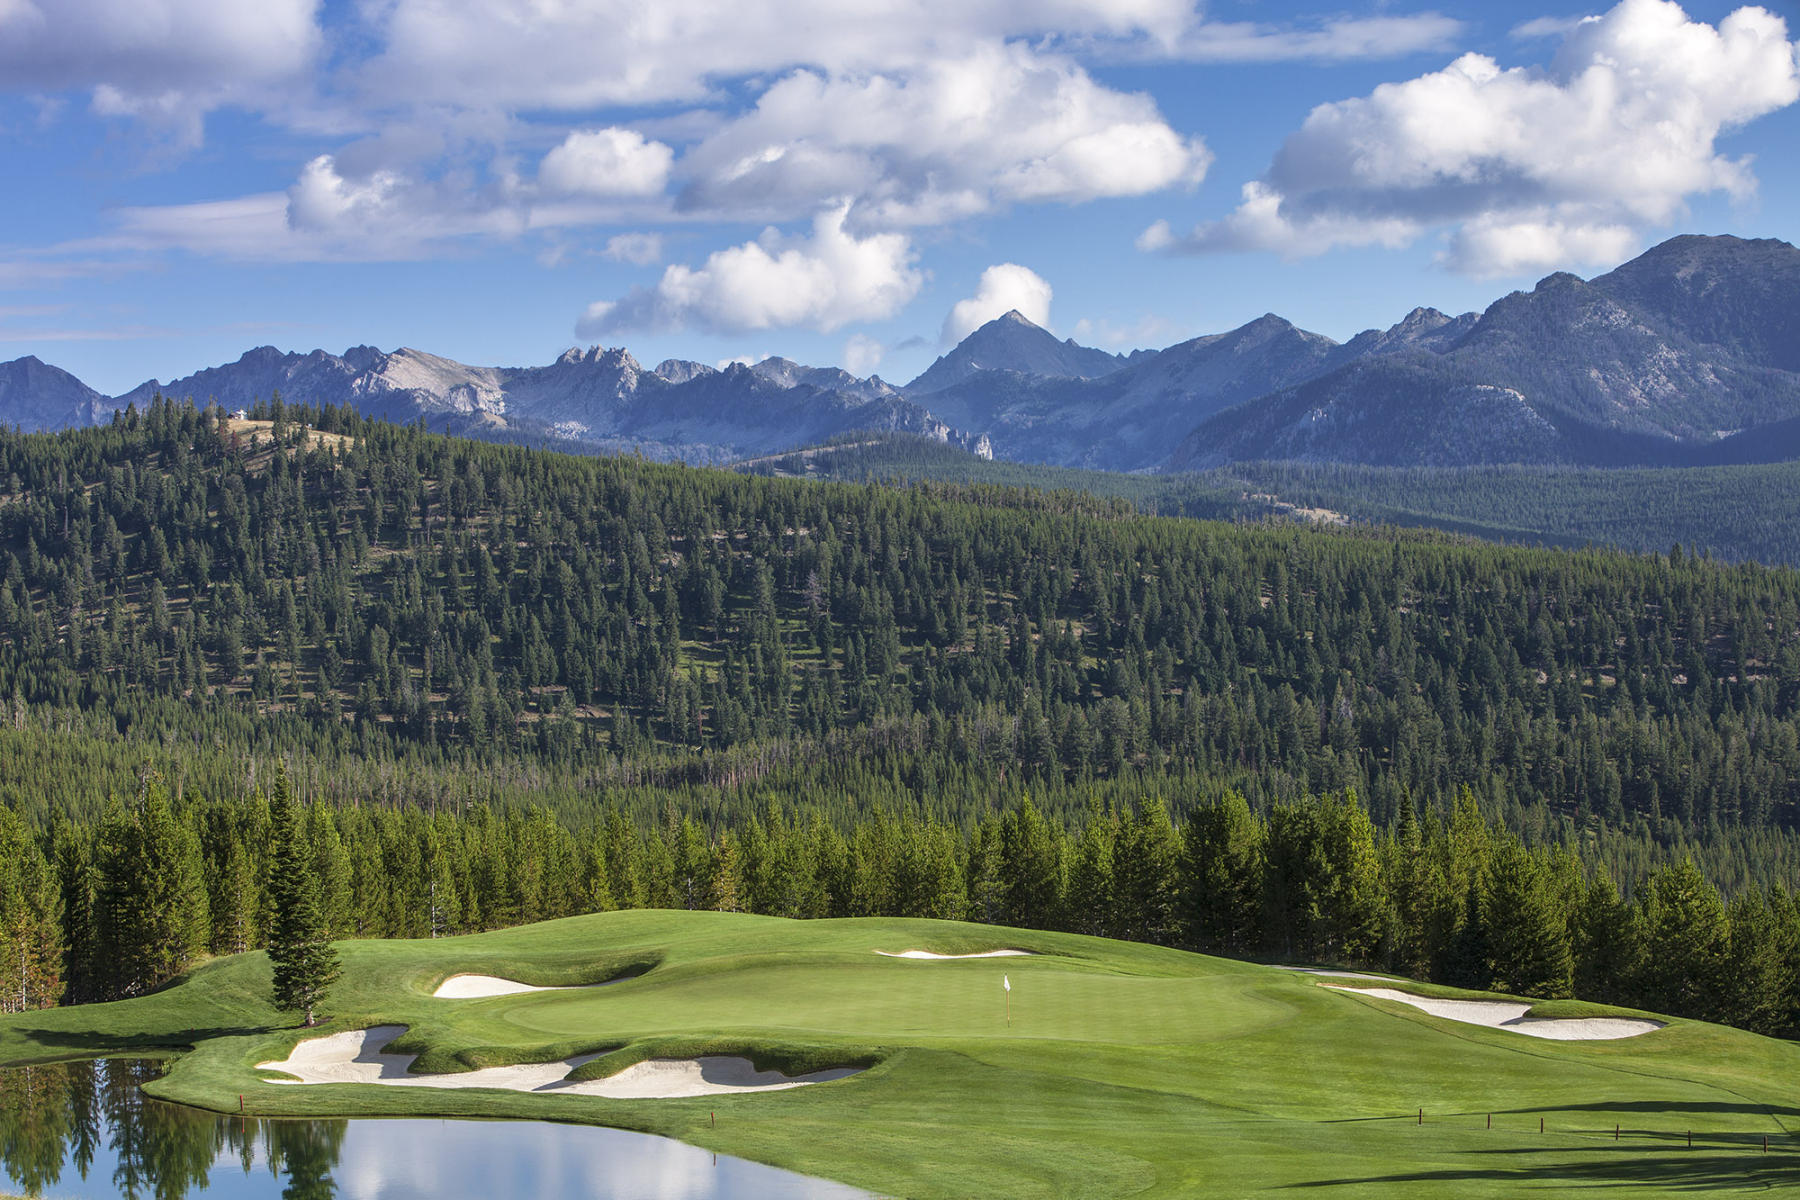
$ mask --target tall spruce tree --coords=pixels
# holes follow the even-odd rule
[[[188,968],[205,949],[210,924],[199,842],[189,827],[174,815],[161,776],[147,771],[130,808],[114,804],[102,822],[97,837],[96,964],[104,976],[104,992],[109,998],[141,995],[163,985]]]
[[[1491,859],[1488,884],[1483,899],[1483,920],[1487,933],[1492,987],[1502,992],[1544,998],[1566,998],[1572,994],[1573,963],[1568,934],[1568,918],[1552,889],[1552,882],[1542,862],[1513,837],[1500,841]]]
[[[303,1012],[306,1027],[317,1024],[316,1010],[339,975],[339,960],[329,940],[329,930],[321,905],[317,861],[306,836],[303,818],[284,768],[279,771],[271,811],[273,842],[267,891],[271,907],[269,954],[273,967],[273,1002],[278,1009]]]

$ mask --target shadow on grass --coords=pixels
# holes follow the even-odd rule
[[[1604,1114],[1659,1113],[1728,1114],[1755,1115],[1775,1117],[1800,1117],[1800,1108],[1779,1105],[1742,1102],[1611,1101],[1586,1104],[1555,1104],[1531,1109],[1493,1110],[1496,1115],[1526,1114],[1534,1116],[1544,1113],[1567,1112],[1591,1112]]]
[[[1622,1145],[1599,1148],[1526,1148],[1472,1152],[1480,1165],[1315,1180],[1285,1185],[1289,1190],[1410,1183],[1452,1184],[1479,1182],[1504,1185],[1518,1191],[1552,1188],[1652,1188],[1677,1191],[1734,1190],[1775,1190],[1792,1188],[1800,1174],[1800,1161],[1791,1153],[1762,1153],[1760,1135],[1708,1135],[1705,1145],[1673,1153],[1660,1145],[1648,1155],[1641,1146]],[[1583,1160],[1518,1166],[1490,1156],[1540,1154],[1580,1155]],[[1717,1142],[1727,1139],[1745,1143],[1725,1150]],[[1677,1142],[1683,1135],[1668,1135]]]

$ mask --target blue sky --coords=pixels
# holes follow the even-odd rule
[[[573,344],[627,345],[641,361],[784,356],[907,381],[971,324],[1016,306],[1062,335],[1112,349],[1164,345],[1274,312],[1339,339],[1396,321],[1417,303],[1463,312],[1560,268],[1592,275],[1677,232],[1800,238],[1800,14],[1795,8],[1626,0],[1612,7],[1378,3],[1335,7],[1192,0],[734,0],[0,0],[0,360],[34,353],[109,393],[228,360],[257,343],[297,350],[410,345],[477,364],[541,364]]]

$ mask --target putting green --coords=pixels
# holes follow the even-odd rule
[[[1634,1196],[1789,1186],[1800,1180],[1795,1098],[1800,1046],[1680,1019],[1649,1035],[1613,1041],[1553,1042],[1434,1017],[1405,1005],[1331,990],[1306,975],[1124,942],[954,923],[881,919],[801,922],[732,914],[639,911],[599,915],[437,942],[342,942],[345,973],[330,1002],[328,1033],[380,1023],[410,1027],[396,1048],[422,1054],[417,1070],[457,1070],[607,1051],[583,1073],[602,1075],[644,1058],[738,1053],[789,1072],[874,1063],[851,1078],[763,1095],[627,1101],[568,1095],[350,1085],[277,1086],[251,1064],[282,1057],[302,1035],[267,1009],[268,962],[262,953],[217,960],[151,998],[0,1017],[0,1063],[171,1045],[194,1045],[151,1090],[163,1097],[222,1110],[295,1114],[544,1116],[633,1127],[899,1196],[1233,1196],[1298,1189],[1333,1196],[1509,1195],[1599,1187]],[[448,1000],[430,994],[448,975],[471,972],[544,985],[587,982],[642,971],[607,988]],[[1029,957],[929,960],[881,957],[878,948],[964,953],[1007,947],[1033,951]]]

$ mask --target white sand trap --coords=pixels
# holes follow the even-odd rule
[[[430,1088],[495,1088],[522,1092],[561,1093],[623,1099],[668,1098],[783,1090],[840,1079],[858,1073],[862,1068],[838,1068],[796,1076],[757,1071],[749,1059],[733,1056],[706,1056],[694,1059],[651,1059],[626,1068],[604,1079],[575,1082],[566,1079],[570,1071],[600,1056],[588,1054],[551,1062],[486,1068],[463,1073],[424,1075],[408,1074],[416,1055],[383,1053],[382,1048],[405,1031],[406,1026],[379,1026],[305,1040],[296,1045],[286,1060],[258,1063],[258,1069],[284,1072],[297,1078],[266,1081],[281,1084],[365,1083]]]
[[[1296,966],[1276,966],[1275,969],[1318,976],[1372,980],[1392,980],[1391,976],[1333,969],[1308,968]]]
[[[1387,988],[1353,988],[1327,984],[1320,986],[1404,1003],[1436,1016],[1453,1021],[1507,1030],[1538,1038],[1563,1041],[1594,1040],[1614,1040],[1639,1036],[1664,1027],[1664,1023],[1645,1019],[1604,1017],[1600,1018],[1532,1018],[1527,1016],[1531,1005],[1516,1002],[1464,1000],[1423,997]]]
[[[434,998],[459,999],[473,999],[547,991],[605,987],[621,981],[617,979],[582,985],[543,986],[527,984],[499,977],[479,974],[458,974],[447,978],[432,994]]]
[[[750,1060],[735,1056],[705,1056],[693,1059],[650,1059],[626,1068],[607,1078],[566,1085],[565,1089],[580,1094],[622,1099],[686,1097],[754,1091],[784,1090],[840,1079],[859,1073],[862,1068],[836,1068],[790,1077],[778,1071],[757,1071]]]
[[[1032,956],[1034,952],[1018,949],[1000,949],[978,952],[955,954],[943,954],[920,949],[909,949],[900,952],[874,951],[881,956],[918,960],[947,960],[1026,956]]]

